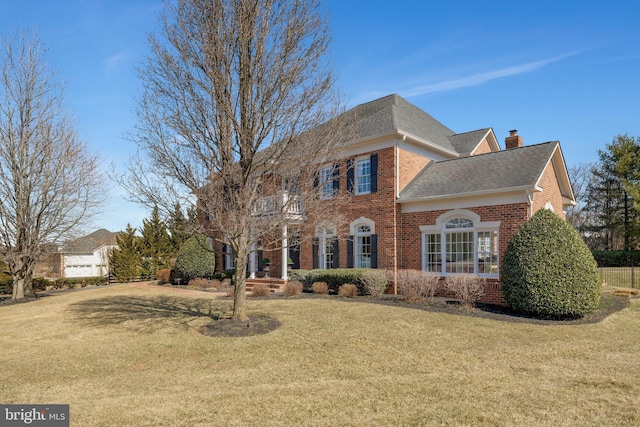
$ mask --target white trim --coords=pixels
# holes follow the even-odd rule
[[[436,219],[435,224],[419,226],[421,234],[421,255],[422,260],[421,269],[425,271],[426,263],[426,253],[425,249],[426,235],[431,234],[438,234],[441,236],[440,241],[440,257],[442,261],[440,274],[444,276],[458,273],[447,273],[446,268],[446,235],[459,232],[473,232],[473,237],[474,273],[481,277],[494,278],[499,277],[500,263],[499,237],[501,221],[489,221],[483,222],[478,214],[472,211],[464,209],[453,209],[442,214]],[[496,232],[496,246],[495,250],[497,257],[497,273],[479,273],[478,244],[478,232]],[[445,225],[454,218],[464,218],[473,222],[473,227],[456,229],[446,229]]]
[[[350,223],[350,235],[355,235],[357,226],[364,225],[365,225],[369,226],[371,230],[371,234],[376,234],[375,231],[375,222],[369,219],[364,217],[360,217]]]
[[[353,159],[353,169],[354,173],[353,194],[356,195],[364,195],[371,194],[372,173],[371,166],[371,155],[357,157]],[[368,159],[369,165],[369,191],[359,191],[359,167],[358,162],[367,161]]]
[[[483,206],[491,206],[524,203],[528,202],[525,190],[508,193],[488,195],[476,195],[472,197],[468,197],[432,199],[402,200],[398,201],[401,205],[401,213],[407,213],[467,208]]]

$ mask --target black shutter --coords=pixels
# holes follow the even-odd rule
[[[354,180],[355,176],[353,166],[353,160],[347,160],[347,190],[349,193],[353,193],[354,184]]]
[[[228,246],[227,244],[223,244],[222,247],[222,270],[226,270],[227,268],[227,256]]]
[[[378,154],[373,154],[375,155],[371,155],[370,159],[371,173],[371,193],[374,193],[378,191]]]
[[[371,237],[371,268],[378,268],[378,238],[377,234],[372,234]]]
[[[312,243],[312,268],[314,269],[318,269],[319,267],[319,239],[317,238],[313,238]]]
[[[257,253],[258,262],[257,263],[257,271],[263,271],[264,266],[263,263],[263,252],[262,250],[258,250]]]
[[[319,185],[319,171],[316,171],[316,173],[314,173],[314,177],[313,186],[315,190]]]
[[[333,173],[333,193],[337,193],[339,189],[339,164],[335,164],[334,166]]]
[[[354,266],[354,236],[349,236],[347,242],[347,268],[353,268]]]
[[[333,249],[333,268],[339,268],[339,241],[336,237],[336,239],[334,239],[332,243]]]

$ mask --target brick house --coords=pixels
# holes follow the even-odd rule
[[[335,173],[325,184],[349,191],[349,203],[341,210],[348,220],[348,225],[339,226],[326,222],[317,228],[312,239],[302,239],[301,244],[266,254],[254,253],[247,263],[252,278],[263,269],[260,261],[265,254],[271,259],[271,276],[288,279],[282,260],[290,257],[295,269],[342,268],[419,269],[447,274],[474,273],[489,280],[484,301],[500,303],[502,299],[499,277],[502,257],[509,241],[523,223],[539,209],[550,209],[564,219],[564,208],[575,203],[560,144],[554,141],[524,147],[522,138],[514,129],[505,141],[506,150],[502,150],[491,127],[458,134],[401,97],[394,94],[357,106],[348,112],[356,117],[356,136],[336,166]],[[230,258],[223,247],[218,266],[231,267]],[[293,223],[290,230],[284,229],[282,239],[285,243],[296,227]],[[320,167],[320,176],[329,174]]]

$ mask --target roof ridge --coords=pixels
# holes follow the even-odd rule
[[[541,143],[533,144],[515,148],[488,152],[475,155],[446,159],[435,161],[437,163],[441,163],[458,160],[466,159],[479,158],[485,156],[494,155],[498,155],[501,153],[512,152],[516,150],[528,149],[548,144],[553,144],[551,143],[559,144],[559,141],[549,141]]]

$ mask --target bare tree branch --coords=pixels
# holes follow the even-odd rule
[[[74,124],[64,112],[64,87],[54,80],[55,75],[46,68],[42,44],[36,35],[22,33],[13,38],[3,37],[0,41],[0,154],[0,254],[4,256],[14,279],[13,299],[19,299],[30,293],[33,269],[45,243],[56,243],[77,233],[96,210],[104,194],[104,187],[98,166],[98,159],[89,153],[85,143],[79,138]]]
[[[315,173],[322,164],[332,164],[342,141],[349,137],[343,116],[340,98],[333,88],[334,78],[325,59],[330,39],[327,27],[316,0],[180,0],[168,5],[162,20],[162,38],[150,37],[151,53],[139,70],[144,92],[139,102],[137,131],[131,136],[141,151],[131,159],[128,175],[120,180],[135,200],[150,206],[157,205],[168,213],[177,202],[196,199],[201,218],[208,218],[208,230],[231,247],[236,266],[234,318],[246,320],[245,295],[246,261],[253,245],[266,236],[279,236],[284,226],[293,222],[308,227],[330,215],[335,222],[342,193],[331,194],[331,203],[321,200],[322,181],[314,183]],[[323,132],[309,131],[322,125]]]

